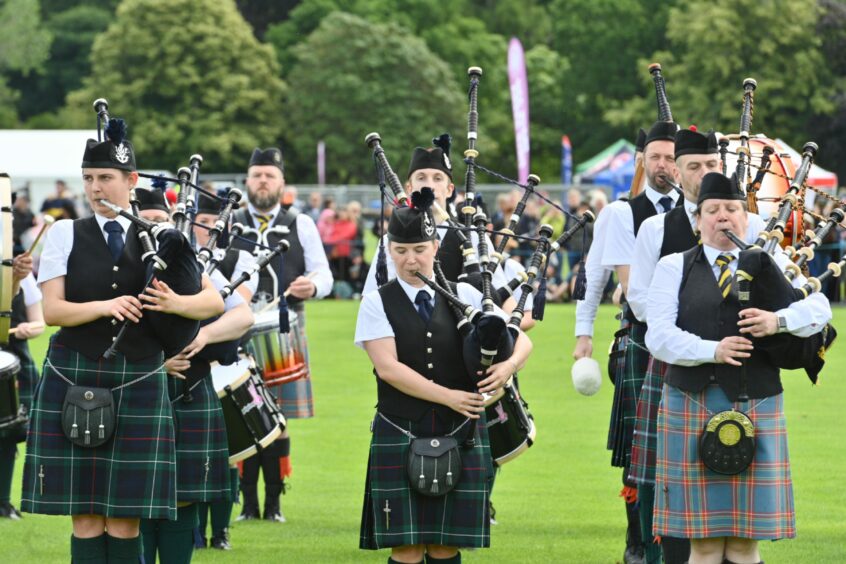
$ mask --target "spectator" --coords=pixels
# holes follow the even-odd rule
[[[356,236],[357,225],[345,207],[339,211],[328,235],[324,240],[324,244],[327,248],[327,254],[336,284],[336,294],[340,297],[350,298],[353,292],[350,282],[350,273],[352,246]]]
[[[315,223],[319,220],[320,214],[323,208],[323,196],[321,192],[317,191],[309,194],[307,203],[305,205],[302,211],[313,219]]]
[[[296,187],[292,185],[286,185],[283,190],[280,203],[283,209],[287,210],[294,207],[303,211],[304,203],[298,199],[298,191]]]
[[[330,250],[327,246],[326,242],[331,236],[334,223],[336,218],[336,214],[334,210],[327,208],[321,211],[318,217],[317,224],[318,232],[326,250],[327,256],[329,255]]]
[[[27,231],[35,225],[35,216],[31,209],[28,188],[24,188],[12,193],[13,205],[13,243],[16,249],[15,253],[26,251],[22,245],[21,236]]]
[[[608,199],[606,193],[601,189],[597,188],[589,192],[589,204],[592,209],[597,217],[602,210],[608,203]]]
[[[364,255],[365,248],[364,241],[364,232],[365,234],[364,223],[362,217],[362,207],[360,202],[354,200],[347,203],[346,208],[351,220],[355,222],[356,226],[356,234],[354,239],[352,252],[353,256],[357,255]]]
[[[73,194],[63,180],[56,180],[55,185],[55,193],[47,198],[43,203],[40,212],[51,215],[57,220],[62,219],[77,219],[78,215]]]

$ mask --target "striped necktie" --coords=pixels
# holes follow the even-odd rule
[[[733,255],[729,253],[723,253],[716,258],[715,263],[720,269],[718,280],[718,286],[723,297],[725,299],[731,291],[732,281],[732,273],[729,266],[735,259]]]
[[[256,214],[255,217],[259,224],[259,233],[263,233],[268,227],[272,216],[261,214]]]

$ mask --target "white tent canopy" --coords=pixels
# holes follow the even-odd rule
[[[96,138],[96,132],[93,128],[89,130],[0,130],[0,171],[7,173],[11,178],[14,190],[28,185],[33,208],[37,209],[43,199],[52,192],[57,179],[65,180],[70,188],[78,195],[82,196],[81,162],[87,138]]]
[[[836,174],[821,167],[816,164],[813,164],[806,183],[816,188],[825,190],[832,195],[837,191],[838,183],[838,178]],[[801,154],[790,146],[783,140],[779,138],[775,140],[781,145],[781,147],[790,154],[792,161],[797,168],[802,159]]]

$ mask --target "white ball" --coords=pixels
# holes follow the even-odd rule
[[[583,395],[587,396],[591,396],[598,392],[601,386],[602,378],[600,368],[598,362],[592,358],[588,357],[583,357],[574,363],[571,371],[573,383],[576,390]]]

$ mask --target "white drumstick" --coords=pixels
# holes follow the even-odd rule
[[[31,254],[37,245],[40,239],[50,225],[55,222],[55,218],[51,215],[45,215],[43,219],[44,222],[38,234],[28,250],[25,254]]]
[[[273,300],[267,304],[261,309],[256,313],[261,314],[274,308],[280,302],[278,297]],[[307,274],[306,273],[305,277],[310,280],[316,276],[316,272],[311,272]],[[283,296],[286,298],[290,296],[291,292],[290,287],[284,291]]]
[[[30,328],[34,330],[44,329],[45,325],[43,322],[34,322],[30,324]],[[9,334],[15,334],[17,331],[17,327],[9,329]]]

